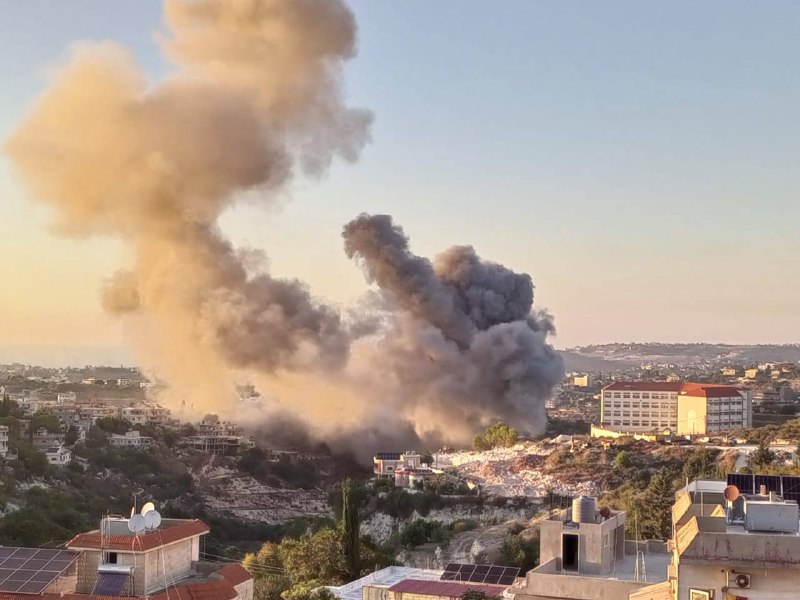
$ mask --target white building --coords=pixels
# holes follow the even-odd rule
[[[667,430],[678,435],[701,435],[748,427],[752,425],[752,403],[750,390],[731,386],[682,382],[618,381],[603,388],[601,394],[601,423],[603,427],[617,431],[632,433],[650,432]]]
[[[0,456],[4,459],[8,456],[8,452],[9,430],[8,426],[0,425]]]
[[[170,410],[155,404],[138,404],[140,405],[120,409],[119,413],[120,417],[133,425],[143,425],[147,424],[160,425],[165,425],[168,421],[171,414]]]
[[[133,425],[145,425],[148,421],[146,408],[138,406],[136,407],[127,407],[120,409],[120,418],[127,421]]]
[[[394,478],[396,470],[415,470],[421,468],[421,456],[416,452],[408,451],[404,453],[398,452],[378,452],[374,457],[374,474],[379,477],[387,477]]]
[[[151,447],[153,443],[153,438],[146,436],[141,436],[139,430],[127,431],[124,435],[116,434],[110,434],[109,441],[112,447],[138,449],[143,449]]]
[[[75,404],[77,401],[77,393],[73,392],[61,392],[57,394],[57,404],[61,405],[68,404]]]
[[[48,448],[45,453],[48,461],[52,466],[62,467],[68,465],[72,459],[72,451],[62,445],[59,445]]]

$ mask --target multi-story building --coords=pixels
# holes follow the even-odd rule
[[[241,565],[233,563],[220,568],[220,563],[204,562],[201,550],[201,537],[209,532],[208,526],[196,520],[161,519],[147,527],[132,526],[133,520],[111,517],[103,519],[101,529],[79,534],[67,543],[67,550],[33,548],[3,547],[0,553],[0,600],[90,600],[100,598],[107,600],[130,600],[137,597],[146,600],[192,599],[197,600],[253,600],[253,577]]]
[[[618,381],[604,387],[601,392],[601,424],[605,427],[620,431],[642,432],[668,429],[673,432],[677,431],[678,395],[683,384],[676,382]]]
[[[602,388],[601,397],[601,423],[603,427],[617,431],[633,433],[667,431],[680,435],[702,435],[752,426],[752,402],[749,390],[732,386],[682,382],[619,381]]]
[[[116,407],[102,404],[97,404],[89,406],[82,406],[79,411],[80,418],[91,419],[92,423],[96,423],[97,419],[119,417],[120,409]]]
[[[32,445],[36,448],[42,450],[46,450],[51,447],[63,445],[65,442],[65,434],[49,432],[45,427],[40,427],[32,434]]]
[[[72,460],[72,451],[60,444],[46,449],[45,453],[49,464],[54,466],[61,467],[68,465]]]
[[[540,522],[540,561],[538,566],[526,574],[525,580],[512,586],[504,596],[520,600],[626,600],[637,597],[637,593],[655,583],[662,586],[667,585],[668,567],[671,558],[666,544],[658,541],[625,541],[626,512],[606,509],[597,510],[592,499],[579,497],[571,510],[558,511],[549,518]]]
[[[255,441],[249,437],[238,435],[197,435],[186,438],[184,444],[194,450],[208,453],[220,456],[235,456],[255,447]]]
[[[673,593],[670,598],[699,600],[746,599],[777,600],[800,597],[800,532],[798,526],[798,503],[784,499],[774,493],[737,495],[728,488],[728,501],[724,497],[727,483],[720,481],[698,481],[678,492],[672,511],[674,537],[671,543],[672,555],[669,577]]]
[[[139,405],[134,407],[125,407],[120,409],[120,418],[127,421],[133,425],[146,425],[148,421],[147,408]]]
[[[396,470],[415,470],[421,468],[421,458],[418,452],[408,451],[404,453],[398,452],[378,452],[374,457],[374,474],[379,477],[394,478]]]
[[[136,450],[145,449],[151,447],[153,443],[153,438],[146,436],[141,436],[139,430],[132,430],[134,431],[129,431],[124,434],[111,434],[109,437],[109,443],[114,447],[136,449]]]
[[[8,456],[8,452],[9,430],[8,426],[4,425],[0,425],[0,457],[4,459]]]
[[[57,404],[61,405],[64,404],[75,404],[77,401],[77,394],[74,392],[61,392],[57,394]]]

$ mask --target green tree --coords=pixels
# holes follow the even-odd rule
[[[57,417],[53,413],[48,410],[39,410],[31,417],[30,428],[32,433],[42,427],[46,428],[49,433],[59,433],[61,430],[61,425]]]
[[[65,444],[69,446],[74,445],[77,441],[79,437],[79,430],[75,425],[71,425],[68,429],[65,435]]]
[[[538,537],[534,539],[527,539],[518,534],[508,536],[504,542],[501,551],[503,558],[503,564],[508,566],[519,567],[523,574],[534,568],[538,563],[539,557],[539,542]]]
[[[413,548],[428,542],[445,543],[449,541],[448,531],[440,521],[417,519],[406,525],[400,532],[400,542],[403,547],[409,548]]]
[[[684,464],[683,471],[683,477],[691,481],[704,478],[716,477],[716,461],[719,451],[705,448],[694,452],[693,451]]]
[[[325,585],[339,585],[343,583],[347,571],[341,541],[341,536],[338,530],[331,528],[324,528],[312,535],[307,535],[295,540],[285,540],[281,545],[284,566],[293,584],[316,579]]]
[[[671,532],[671,508],[674,501],[674,495],[675,491],[670,473],[667,469],[663,468],[654,474],[644,492],[635,499],[633,508],[634,515],[628,515],[629,522],[633,520],[632,526],[636,529],[638,528],[639,539],[669,539]]]
[[[262,545],[258,552],[246,554],[242,564],[254,574],[254,596],[256,600],[279,600],[283,592],[290,588],[291,582],[289,577],[284,570],[281,544],[272,543],[268,542]]]
[[[123,419],[115,417],[106,417],[97,420],[96,425],[98,428],[108,433],[119,434],[124,434],[129,431],[131,426],[129,422]]]
[[[617,468],[622,469],[630,467],[634,464],[632,460],[631,452],[626,450],[621,450],[616,456],[614,461]]]
[[[755,471],[769,466],[775,461],[775,455],[769,448],[769,441],[766,439],[762,439],[758,446],[751,454],[749,458],[748,464],[751,469]]]
[[[351,579],[357,579],[360,574],[360,536],[358,506],[356,501],[355,486],[351,480],[347,479],[342,486],[342,518],[341,522],[342,534],[342,541],[347,573]]]
[[[285,600],[336,600],[337,596],[332,592],[321,584],[318,580],[310,580],[312,581],[302,582],[297,584],[290,589],[283,592],[280,596]]]
[[[502,423],[497,423],[488,427],[482,435],[478,435],[473,438],[473,448],[477,450],[484,450],[499,447],[507,447],[516,444],[520,435],[517,430]]]

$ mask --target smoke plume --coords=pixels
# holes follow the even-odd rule
[[[383,304],[391,319],[377,346],[382,372],[403,395],[400,405],[420,432],[434,433],[438,438],[462,440],[477,429],[501,420],[518,425],[531,432],[540,433],[545,425],[544,401],[564,375],[562,359],[546,339],[553,326],[548,316],[533,314],[533,284],[529,275],[515,273],[499,264],[482,261],[471,246],[455,246],[438,255],[433,263],[412,253],[403,230],[387,215],[362,215],[345,226],[343,233],[346,254],[362,263],[368,281],[376,283],[382,293]]]
[[[165,29],[158,42],[174,69],[163,80],[150,81],[127,51],[114,43],[80,44],[6,144],[6,151],[31,195],[56,207],[59,231],[73,236],[112,235],[124,241],[131,251],[132,263],[107,279],[100,293],[104,309],[142,321],[141,355],[169,382],[173,403],[184,401],[199,411],[242,415],[233,393],[235,381],[256,383],[266,401],[254,418],[305,424],[310,438],[343,445],[356,434],[389,448],[395,442],[462,442],[479,428],[502,418],[537,432],[544,423],[542,402],[563,373],[560,359],[545,339],[552,330],[549,319],[532,313],[533,287],[530,277],[479,259],[471,247],[458,245],[431,261],[411,254],[405,233],[386,216],[361,216],[344,228],[345,252],[363,264],[368,280],[379,288],[369,301],[344,313],[314,297],[302,281],[273,278],[258,253],[235,248],[218,227],[219,216],[245,193],[269,203],[286,194],[295,174],[320,175],[335,157],[354,162],[369,139],[371,113],[345,105],[341,83],[341,67],[356,54],[356,28],[353,16],[341,0],[165,0]]]

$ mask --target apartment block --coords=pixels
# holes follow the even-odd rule
[[[735,386],[684,382],[619,381],[602,388],[601,397],[601,426],[612,430],[631,433],[668,431],[678,435],[704,435],[752,426],[752,398],[749,390]]]

